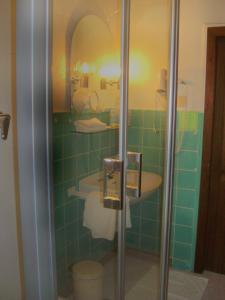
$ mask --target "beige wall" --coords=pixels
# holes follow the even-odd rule
[[[160,76],[160,70],[164,68],[168,69],[169,31],[169,11],[170,13],[169,5],[170,1],[166,0],[162,0],[140,1],[140,0],[131,1],[131,32],[130,30],[131,39],[130,43],[131,47],[131,53],[134,51],[140,53],[141,58],[137,59],[138,64],[140,59],[140,72],[138,72],[140,80],[131,80],[130,87],[130,99],[129,97],[130,108],[139,109],[152,109],[156,108],[156,101],[164,102],[164,99],[158,99],[158,95],[155,91],[159,88]]]
[[[157,0],[147,1],[133,0],[131,10],[131,59],[134,63],[132,68],[133,70],[139,61],[141,63],[138,72],[140,80],[135,79],[131,81],[130,90],[130,104],[132,108],[146,108],[155,107],[155,102],[156,90],[159,85],[159,75],[161,69],[167,67],[168,51],[169,0]],[[96,10],[108,25],[111,32],[113,42],[118,46],[118,41],[120,37],[119,25],[121,16],[117,13],[120,8],[120,1],[89,0],[83,1],[67,1],[66,4],[59,0],[54,0],[53,27],[53,85],[54,111],[60,111],[65,110],[65,44],[66,34],[71,18],[79,14],[79,8],[82,6],[92,10]],[[101,48],[101,45],[96,46]]]
[[[165,107],[166,99],[160,99],[156,100],[156,90],[159,84],[159,79],[160,69],[167,67],[168,59],[169,15],[169,0],[133,0],[131,11],[131,49],[141,53],[145,67],[142,73],[145,73],[142,80],[131,82],[130,87],[130,107],[142,109],[157,108]],[[207,26],[225,24],[225,0],[181,0],[180,43],[179,78],[187,83],[185,88],[179,85],[179,92],[181,96],[185,95],[187,98],[185,109],[197,111],[204,111],[205,77],[206,34]],[[120,1],[86,0],[68,0],[66,3],[59,0],[54,0],[54,36],[53,67],[54,107],[57,112],[65,109],[65,33],[72,15],[79,11],[80,6],[92,7],[94,5],[108,23],[115,38],[119,27],[118,16],[113,13],[118,10]]]
[[[18,243],[19,237],[19,226],[18,205],[16,171],[15,134],[15,89],[12,90],[15,80],[15,73],[14,65],[15,61],[14,34],[13,28],[15,19],[15,7],[10,5],[16,1],[4,0],[0,2],[0,111],[8,113],[12,116],[12,121],[7,141],[0,140],[0,271],[0,299],[9,300],[18,300],[23,299],[22,293],[21,282],[22,274],[20,266],[21,248]]]
[[[205,80],[206,50],[206,30],[207,26],[211,26],[225,24],[225,0],[181,0],[181,17],[180,40],[180,60],[179,64],[180,66],[179,77],[188,82],[188,110],[204,111]]]

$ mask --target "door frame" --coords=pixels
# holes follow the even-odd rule
[[[20,204],[24,273],[25,298],[35,300],[57,300],[56,275],[54,241],[54,228],[52,186],[52,156],[51,133],[52,115],[51,110],[51,80],[50,76],[51,56],[51,0],[21,0],[16,3],[16,90],[17,115],[18,149]]]
[[[195,272],[201,273],[204,269],[205,265],[205,257],[206,235],[207,219],[208,213],[209,195],[210,175],[210,171],[212,150],[211,146],[213,135],[214,110],[215,102],[216,71],[216,44],[217,38],[221,37],[225,37],[225,26],[218,27],[209,27],[207,31],[207,47],[206,70],[205,100],[204,120],[203,143],[202,165],[201,176],[200,196],[199,211],[198,223],[197,238],[196,250],[195,263]]]
[[[179,52],[180,17],[180,0],[171,0],[171,13],[170,36],[169,72],[168,88],[167,114],[166,131],[165,156],[164,161],[164,175],[163,192],[162,211],[161,240],[160,263],[160,281],[159,300],[168,300],[169,275],[170,265],[170,249],[171,239],[172,217],[173,215],[172,210],[173,202],[175,161],[176,135],[177,104],[178,84],[178,74]]]

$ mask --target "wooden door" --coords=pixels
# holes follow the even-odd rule
[[[211,157],[210,169],[209,186],[208,213],[206,232],[205,265],[205,269],[219,273],[225,274],[225,37],[219,37],[216,41],[216,71],[214,101],[214,106],[213,127],[212,134]]]

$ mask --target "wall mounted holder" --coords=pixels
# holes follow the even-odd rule
[[[100,82],[100,89],[102,90],[106,90],[107,88],[107,86],[112,86],[110,87],[115,86],[116,86],[118,90],[119,88],[120,90],[120,81],[118,80],[112,81],[114,80],[107,80],[104,78],[102,78]]]

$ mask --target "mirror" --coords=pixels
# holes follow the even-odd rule
[[[72,110],[79,114],[81,114],[87,111],[96,113],[106,111],[110,111],[119,105],[119,80],[120,72],[119,51],[115,51],[115,43],[109,27],[100,17],[93,15],[89,15],[82,18],[75,28],[72,38],[70,53],[70,94]]]

